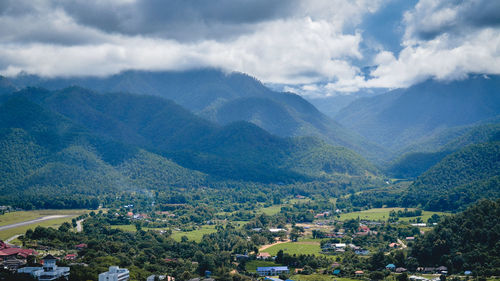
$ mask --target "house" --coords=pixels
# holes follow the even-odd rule
[[[289,270],[287,266],[278,266],[274,267],[258,267],[257,270],[257,274],[260,276],[277,276],[281,274],[289,274]]]
[[[386,267],[386,269],[393,271],[397,268],[396,267],[394,264],[388,264]]]
[[[246,254],[236,254],[235,257],[236,261],[240,261],[249,260],[250,257]]]
[[[26,261],[22,259],[18,259],[15,257],[10,257],[5,260],[4,259],[3,265],[4,269],[6,269],[13,272],[17,271],[17,269],[25,265],[26,265]]]
[[[333,271],[333,275],[340,275],[340,271],[341,273],[340,269],[336,269]]]
[[[414,241],[415,239],[415,237],[406,237],[406,241]]]
[[[171,276],[161,275],[152,275],[148,277],[147,277],[146,281],[155,281],[155,278],[158,277],[158,280],[173,281],[175,281],[175,278]]]
[[[78,250],[81,250],[85,248],[87,248],[87,244],[83,243],[79,244],[74,247]]]
[[[471,275],[472,273],[472,272],[468,270],[463,273],[466,275]]]
[[[47,281],[56,280],[62,278],[68,280],[70,272],[70,267],[58,267],[56,264],[56,258],[49,254],[43,258],[43,267],[26,267],[18,269],[17,273],[31,274],[35,278],[39,280]]]
[[[357,276],[361,276],[365,273],[363,271],[359,270],[357,271],[355,271],[355,275]]]
[[[262,260],[271,258],[271,255],[269,253],[265,252],[262,252],[257,255],[257,259],[261,259]]]
[[[268,230],[272,233],[274,233],[283,232],[281,231],[286,232],[286,230],[281,228],[271,228]]]
[[[31,255],[38,255],[38,254],[35,250],[29,249],[24,249],[16,247],[12,247],[6,243],[0,240],[0,259],[5,260],[9,258],[18,257],[20,257],[24,259]]]
[[[409,277],[409,280],[412,281],[428,281],[428,279],[424,277],[412,275],[412,276]]]
[[[356,251],[355,249],[355,254],[360,255],[369,255],[370,253],[370,251],[366,249],[357,249]]]
[[[390,243],[389,246],[391,248],[398,248],[400,245],[397,243]]]
[[[75,260],[77,256],[76,254],[68,254],[63,258],[66,260]]]
[[[447,274],[448,272],[448,270],[446,266],[438,266],[440,267],[436,268],[436,272],[442,274]]]
[[[98,279],[100,281],[128,281],[129,279],[129,270],[124,268],[120,268],[117,266],[110,266],[108,272],[100,273]]]
[[[407,269],[402,267],[397,267],[399,268],[396,268],[395,272],[398,273],[402,273],[407,271]]]

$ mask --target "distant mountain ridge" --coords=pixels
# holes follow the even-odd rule
[[[319,111],[306,100],[296,94],[275,92],[266,87],[256,79],[241,73],[226,73],[212,69],[203,69],[181,72],[164,72],[128,71],[107,77],[53,78],[49,79],[31,75],[21,75],[10,80],[19,88],[27,86],[33,86],[42,87],[54,90],[76,85],[103,93],[114,92],[124,92],[159,96],[172,100],[200,116],[218,124],[223,125],[238,121],[246,121],[251,122],[271,133],[281,137],[300,136],[316,136],[336,146],[344,146],[355,151],[372,160],[385,157],[385,149],[367,141],[362,137],[346,129]]]
[[[443,82],[431,80],[418,84],[407,89],[400,89],[369,98],[362,98],[355,101],[338,113],[335,119],[341,124],[374,142],[389,149],[394,153],[400,153],[406,151],[408,147],[413,146],[445,132],[450,129],[495,119],[500,115],[500,76],[488,76],[476,75],[464,80],[448,82]]]

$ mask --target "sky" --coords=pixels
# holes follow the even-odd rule
[[[105,76],[132,69],[143,70],[185,70],[210,67],[247,73],[271,86],[312,97],[322,97],[349,94],[368,89],[408,87],[427,79],[452,80],[465,78],[471,74],[500,74],[500,1],[492,0],[213,0],[73,0],[1,0],[0,5],[0,75],[13,76],[23,72],[49,77],[62,76]]]

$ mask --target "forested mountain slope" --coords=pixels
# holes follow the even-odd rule
[[[500,250],[498,242],[500,239],[500,200],[493,201],[483,200],[472,206],[465,211],[456,215],[444,218],[433,230],[426,232],[424,236],[416,241],[412,249],[411,256],[417,258],[420,265],[433,267],[443,265],[447,267],[450,273],[458,273],[471,270],[473,274],[490,276],[500,274],[498,265],[500,264]]]
[[[446,157],[416,179],[402,199],[403,206],[413,206],[422,205],[424,208],[432,210],[457,210],[481,198],[496,198],[500,197],[500,143],[497,139],[490,142],[468,146]]]
[[[125,94],[98,94],[81,88],[74,87],[59,91],[49,91],[37,88],[29,88],[11,95],[3,95],[0,104],[0,183],[2,187],[1,203],[25,207],[51,208],[96,207],[99,201],[95,198],[115,192],[147,189],[152,190],[175,188],[196,188],[202,186],[225,186],[227,180],[285,183],[289,182],[330,179],[336,176],[364,176],[378,173],[376,168],[358,155],[344,148],[334,147],[314,138],[287,139],[277,137],[250,123],[241,121],[222,127],[215,125],[196,116],[172,102],[156,97]]]
[[[386,171],[390,175],[397,178],[413,178],[418,176],[437,163],[446,156],[460,149],[472,144],[476,144],[490,141],[500,134],[500,124],[489,124],[463,127],[454,129],[450,129],[447,133],[440,134],[427,142],[420,143],[419,145],[407,148],[410,151],[420,151],[418,152],[408,152],[397,159],[390,164]]]
[[[488,77],[476,75],[462,81],[445,82],[430,80],[405,89],[400,89],[369,98],[363,98],[356,100],[337,114],[336,120],[346,127],[355,131],[380,145],[399,153],[407,151],[406,146],[417,145],[421,142],[426,141],[452,128],[464,126],[493,119],[500,115],[500,76],[492,76]]]
[[[296,136],[316,136],[334,145],[347,147],[371,159],[382,158],[386,157],[384,149],[367,141],[361,136],[346,129],[319,111],[306,100],[295,94],[274,92],[252,77],[241,73],[225,73],[221,71],[209,69],[181,72],[163,72],[129,71],[107,77],[59,78],[50,79],[27,75],[22,75],[11,79],[18,87],[31,86],[39,86],[54,90],[76,85],[102,92],[125,92],[160,96],[174,101],[185,108],[213,122],[222,125],[237,121],[246,121],[251,122],[275,135],[283,137]]]

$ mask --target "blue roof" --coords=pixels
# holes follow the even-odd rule
[[[338,274],[341,272],[339,271],[341,270],[337,269],[333,271],[333,274]]]
[[[470,271],[465,271],[464,274],[469,275],[473,272]]]
[[[286,266],[278,266],[274,267],[257,267],[257,271],[263,271],[276,270],[274,271],[279,270],[288,270],[288,267]]]
[[[388,268],[394,268],[397,267],[393,264],[389,264],[385,267]]]

